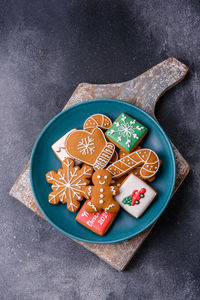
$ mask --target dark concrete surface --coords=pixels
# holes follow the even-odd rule
[[[200,189],[199,185],[200,177],[199,133],[200,121],[200,4],[198,0],[122,1],[70,1],[48,0],[20,1],[0,0],[0,112],[1,148],[0,163],[1,175],[0,186],[1,190],[0,201],[0,299],[122,299],[171,299],[200,299]],[[120,82],[130,79],[172,55],[190,67],[190,73],[184,81],[165,95],[157,106],[158,119],[174,143],[191,165],[191,173],[179,190],[158,222],[156,226],[125,272],[121,273],[117,272],[83,248],[60,233],[17,201],[8,195],[10,188],[28,160],[35,140],[46,123],[60,111],[79,82],[103,83]]]

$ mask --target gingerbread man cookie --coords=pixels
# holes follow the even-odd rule
[[[110,185],[112,181],[112,175],[106,170],[98,170],[93,174],[92,179],[92,181],[94,185],[95,186],[88,186],[84,188],[85,192],[90,200],[91,201],[88,201],[86,206],[85,209],[88,213],[95,213],[99,211],[103,210],[106,212],[113,213],[117,213],[119,209],[120,208],[118,203],[113,199],[113,196],[116,196],[119,192],[119,191],[118,187],[114,186],[110,186]]]
[[[60,202],[63,203],[67,203],[67,208],[72,212],[77,211],[80,206],[80,202],[86,195],[83,188],[84,187],[89,184],[89,180],[88,180],[91,176],[93,172],[93,168],[91,166],[83,165],[82,167],[74,166],[74,162],[71,158],[66,158],[62,163],[62,169],[59,169],[58,172],[54,171],[51,171],[46,174],[46,178],[47,182],[52,184],[52,191],[49,195],[49,203],[56,205]]]

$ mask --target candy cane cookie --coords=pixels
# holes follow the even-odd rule
[[[95,114],[86,119],[86,120],[83,126],[83,129],[91,132],[94,128],[98,127],[104,130],[105,130],[109,129],[112,125],[112,121],[106,116],[102,114]]]
[[[139,166],[142,166],[140,170],[140,175],[143,179],[147,179],[152,177],[156,174],[159,169],[160,163],[159,159],[156,153],[153,151],[149,149],[140,149],[122,158],[116,162],[107,167],[107,170],[112,174],[113,178],[118,178],[125,174],[126,174],[134,169]]]

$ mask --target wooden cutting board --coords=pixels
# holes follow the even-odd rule
[[[182,80],[183,80],[188,71],[188,67],[172,57],[164,61],[132,80],[126,82],[114,84],[96,85],[85,83],[79,84],[64,108],[65,109],[74,104],[93,99],[99,99],[103,98],[118,99],[124,101],[130,102],[148,112],[155,118],[154,112],[157,101],[167,90],[174,86]],[[115,244],[100,245],[98,244],[89,244],[84,242],[76,241],[77,242],[95,254],[116,269],[120,271],[124,270],[134,255],[151,231],[155,223],[153,225],[142,233],[126,241]],[[42,217],[43,217],[33,197],[30,184],[29,175],[29,162],[11,189],[10,194],[29,208]],[[189,172],[189,166],[188,164],[173,144],[177,165],[177,171],[176,182],[174,192],[175,193],[178,188],[186,177]]]

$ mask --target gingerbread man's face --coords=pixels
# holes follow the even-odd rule
[[[104,169],[102,170],[98,170],[94,173],[92,177],[92,181],[95,186],[108,186],[110,185],[112,180],[112,176],[111,173]]]

